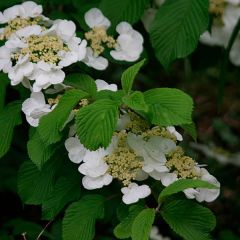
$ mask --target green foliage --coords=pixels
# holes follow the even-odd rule
[[[59,171],[62,166],[63,161],[65,160],[64,156],[60,150],[57,150],[52,156],[50,160],[46,163],[44,165],[40,171],[33,162],[29,161],[25,161],[21,166],[18,173],[18,192],[20,196],[24,203],[29,204],[37,205],[42,204],[45,199],[50,195],[54,188],[56,177]],[[64,147],[61,145],[59,146],[62,148]]]
[[[83,90],[83,91],[88,93],[92,96],[96,94],[97,90],[96,84],[93,78],[86,74],[73,73],[75,74],[70,74],[64,79],[64,83],[67,85],[71,86],[75,88]]]
[[[191,124],[192,122],[192,116],[193,102],[190,96],[186,94],[180,90],[176,89],[164,88],[158,88],[149,90],[144,93],[145,102],[146,102],[149,108],[148,117],[153,124],[164,126],[176,125]]]
[[[87,106],[80,109],[76,116],[76,124],[77,134],[79,138],[81,143],[87,148],[91,150],[95,150],[101,147],[107,148],[112,138],[113,133],[116,127],[117,122],[119,113],[117,104],[111,100],[103,99],[104,100],[99,100]]]
[[[202,188],[215,189],[219,188],[214,185],[202,180],[194,179],[181,179],[177,181],[176,181],[168,186],[169,187],[164,188],[160,194],[159,197],[158,201],[160,202],[164,200],[167,197],[173,194],[175,194],[189,188]]]
[[[148,107],[144,99],[144,97],[143,93],[139,91],[136,91],[132,93],[132,94],[124,96],[122,99],[124,104],[125,104],[130,108],[136,111],[144,111],[144,112],[148,111]]]
[[[74,89],[72,90],[66,91],[66,92],[61,98],[59,102],[53,111],[48,114],[44,116],[40,119],[40,123],[38,129],[38,131],[42,139],[45,143],[50,144],[57,142],[61,139],[61,132],[63,129],[68,119],[70,114],[73,109],[81,99],[87,97],[88,95],[87,93],[81,90]]]
[[[149,238],[150,233],[155,217],[155,209],[148,208],[150,209],[145,209],[140,212],[135,219],[132,226],[132,240],[140,240],[138,239],[144,240],[148,240]]]
[[[175,232],[187,240],[210,240],[211,238],[209,232],[214,229],[216,224],[216,220],[212,212],[208,209],[192,201],[186,200],[172,200],[174,201],[166,202],[163,206],[160,212],[164,219],[170,226]]]
[[[9,83],[9,80],[6,74],[1,73],[0,76],[0,112],[3,109],[5,101],[6,92],[6,88]]]
[[[103,12],[103,13],[111,22],[111,29],[113,29],[116,25],[122,21],[124,21],[128,22],[132,24],[136,23],[141,17],[146,7],[149,2],[149,0],[120,0],[122,1],[116,0],[110,0],[112,1],[106,0],[102,0],[99,7]]]
[[[80,181],[75,178],[71,177],[67,178],[63,177],[60,177],[56,183],[52,191],[43,202],[42,209],[42,218],[46,220],[50,220],[54,218],[64,207],[64,206],[70,202],[78,200],[80,196]]]
[[[131,236],[132,226],[135,219],[138,215],[144,208],[145,207],[139,204],[136,204],[131,206],[130,205],[129,210],[127,216],[126,216],[122,218],[120,223],[114,228],[114,235],[119,239],[125,239],[130,237]]]
[[[132,86],[136,76],[140,69],[143,65],[145,61],[145,59],[143,59],[143,60],[135,64],[124,71],[122,75],[121,80],[122,87],[125,93],[128,94],[131,92]]]
[[[160,7],[155,18],[150,30],[150,35],[151,41],[156,53],[156,55],[159,60],[165,68],[168,68],[171,62],[176,59],[185,57],[191,53],[196,47],[201,34],[207,29],[209,20],[209,15],[208,11],[209,5],[209,0],[168,0],[164,5]]]
[[[63,240],[80,240],[78,239],[90,240],[94,239],[95,233],[95,220],[104,218],[104,198],[99,195],[86,195],[80,200],[70,205],[66,211],[63,221]]]
[[[4,107],[4,108],[0,113],[0,158],[4,156],[6,154],[10,147],[12,141],[14,129],[14,127],[21,124],[22,123],[21,116],[21,103],[20,101],[16,101],[11,103]]]
[[[41,169],[43,165],[47,162],[54,153],[56,149],[56,145],[48,145],[43,141],[38,132],[39,131],[36,131],[27,144],[28,154],[33,163],[40,169]]]

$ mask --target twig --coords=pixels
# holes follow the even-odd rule
[[[36,240],[40,240],[40,238],[43,234],[44,232],[47,228],[52,222],[54,220],[50,220],[52,221],[49,221],[39,234],[36,239]]]

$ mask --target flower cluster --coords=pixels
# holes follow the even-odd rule
[[[240,16],[240,0],[210,0],[210,6],[209,10],[213,17],[213,23],[210,32],[206,32],[201,36],[200,41],[205,44],[213,46],[220,46],[227,47],[229,41],[234,28],[235,27]],[[240,67],[240,36],[239,34],[234,43],[230,53],[230,59],[233,64]]]
[[[21,83],[31,91],[30,97],[23,102],[22,109],[29,124],[34,127],[38,127],[41,117],[51,112],[58,104],[63,93],[72,87],[64,84],[65,75],[64,68],[78,62],[84,63],[88,66],[98,70],[104,70],[109,65],[105,54],[109,54],[114,60],[133,62],[140,58],[143,48],[143,36],[132,27],[128,22],[120,22],[116,27],[117,39],[107,33],[111,23],[99,9],[94,8],[85,13],[85,20],[90,30],[83,34],[85,39],[77,38],[76,27],[73,21],[57,19],[53,21],[42,15],[42,7],[32,2],[26,2],[5,10],[0,15],[0,23],[4,25],[0,30],[1,38],[5,43],[0,48],[0,70],[7,73],[12,85],[17,85]],[[79,165],[78,171],[83,175],[82,184],[88,190],[98,189],[110,184],[114,179],[121,184],[122,199],[125,204],[135,203],[140,199],[145,198],[151,194],[151,189],[149,185],[139,183],[150,177],[162,183],[163,186],[167,186],[179,179],[201,179],[219,187],[219,182],[191,158],[186,155],[178,143],[183,140],[182,135],[172,126],[167,127],[153,126],[139,115],[125,107],[119,107],[121,112],[111,142],[107,148],[100,148],[92,152],[82,144],[77,136],[73,124],[70,131],[69,138],[64,142],[70,160]],[[192,188],[183,190],[187,198],[194,199],[200,202],[204,201],[211,202],[219,195],[219,189],[211,189]],[[98,91],[106,90],[115,92],[118,90],[116,84],[109,84],[98,78],[95,82]],[[89,104],[89,99],[82,99],[78,104],[78,108],[73,109],[66,123],[71,125],[75,112]],[[54,94],[51,99],[49,94]],[[162,4],[163,0],[157,3]]]
[[[122,199],[124,203],[129,204],[137,202],[140,198],[145,198],[150,195],[151,191],[150,186],[144,184],[142,185],[135,183],[143,181],[150,177],[161,182],[165,187],[180,179],[200,179],[213,184],[219,187],[219,183],[216,178],[209,174],[207,170],[198,165],[193,159],[185,155],[183,149],[176,144],[183,140],[182,135],[177,132],[173,126],[165,128],[157,126],[153,127],[146,121],[136,114],[130,111],[123,113],[119,118],[116,130],[112,139],[111,143],[107,149],[101,148],[95,151],[90,151],[81,144],[77,136],[72,136],[66,140],[65,145],[71,161],[80,165],[78,171],[84,175],[82,181],[83,187],[89,190],[102,188],[103,186],[108,185],[115,179],[121,182],[123,186],[121,189],[123,195]],[[192,188],[184,190],[186,197],[192,199],[194,198],[200,202],[204,201],[209,202],[213,201],[219,194],[219,189],[210,189]]]
[[[89,66],[98,70],[104,70],[108,65],[108,60],[101,56],[106,49],[111,49],[110,53],[113,58],[117,60],[133,62],[137,60],[140,56],[143,50],[143,39],[140,33],[134,30],[130,24],[126,22],[120,22],[116,29],[119,34],[118,38],[116,39],[106,33],[111,24],[109,20],[105,17],[99,9],[94,8],[85,13],[85,20],[90,29],[85,35],[85,39],[77,38],[75,22],[59,19],[53,21],[42,15],[42,6],[30,1],[9,8],[0,13],[0,23],[3,27],[0,30],[0,38],[4,41],[4,45],[0,47],[0,70],[7,74],[13,86],[17,85],[21,83],[32,92],[30,98],[25,101],[22,109],[26,116],[27,121],[34,127],[38,126],[40,117],[52,111],[57,103],[53,104],[46,103],[44,96],[43,89],[47,94],[53,92],[48,88],[52,86],[59,91],[63,90],[68,87],[63,84],[65,77],[64,68],[69,66],[77,62],[82,62]],[[104,87],[104,83],[99,82],[99,88]]]

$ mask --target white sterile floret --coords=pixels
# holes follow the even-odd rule
[[[87,66],[92,67],[97,70],[105,70],[108,66],[108,60],[105,58],[101,56],[98,56],[94,54],[92,49],[89,47],[87,47],[85,59],[84,57],[83,61]]]
[[[151,230],[149,238],[151,239],[149,240],[170,240],[170,238],[168,237],[164,237],[159,233],[159,229],[155,226],[153,226]]]
[[[87,150],[86,149],[80,142],[78,138],[76,137],[69,137],[65,142],[65,148],[67,149],[69,158],[72,162],[76,163],[80,163],[82,162]]]
[[[118,91],[116,90],[118,89],[116,84],[109,84],[103,80],[99,79],[98,78],[95,82],[97,87],[97,91],[105,90],[109,90],[114,92]]]
[[[167,127],[167,129],[170,133],[174,135],[178,141],[182,141],[183,139],[182,135],[178,132],[176,130],[174,126],[171,126]]]
[[[37,127],[39,123],[39,119],[43,116],[47,114],[52,111],[53,108],[48,104],[46,104],[44,96],[42,92],[37,92],[39,93],[32,93],[30,97],[23,102],[22,107],[22,111],[25,113],[26,117],[27,120],[30,125],[34,127]]]
[[[136,134],[129,133],[128,136],[127,141],[130,148],[134,150],[134,151],[137,155],[138,156],[143,158],[143,165],[142,170],[147,173],[154,178],[158,180],[159,180],[162,175],[162,173],[164,173],[168,172],[168,168],[165,166],[166,160],[165,154],[172,152],[176,147],[176,144],[172,140],[157,136],[150,137],[149,141],[145,141],[141,136],[134,135]]]
[[[1,47],[0,48],[0,71],[3,71],[4,73],[8,73],[12,66],[11,57],[11,53],[10,49],[6,48],[8,47],[3,46]]]
[[[150,186],[144,185],[139,186],[138,184],[134,183],[130,183],[128,187],[123,187],[121,190],[121,191],[123,194],[123,195],[122,199],[125,204],[131,204],[139,201],[139,199],[141,199],[145,198],[151,194],[151,191],[149,187]]]
[[[86,24],[91,28],[98,27],[104,27],[105,29],[109,28],[111,24],[109,20],[104,16],[100,10],[96,8],[93,8],[91,9],[85,13],[85,16],[84,16]]]
[[[0,22],[1,24],[9,22],[9,21],[14,19],[17,17],[28,18],[28,17],[32,18],[34,17],[41,16],[43,10],[41,5],[37,5],[35,2],[29,1],[27,1],[21,4],[17,5],[16,5],[4,10],[3,12],[0,12]]]
[[[134,61],[138,60],[143,50],[143,38],[141,34],[132,28],[132,27],[129,23],[125,22],[121,22],[121,23],[117,25],[116,30],[119,34],[118,38],[117,39],[117,43],[115,49],[110,52],[111,55],[114,59],[122,61],[134,62]]]
[[[20,56],[20,57],[17,62],[15,66],[13,66],[10,70],[9,68],[8,77],[9,77],[11,81],[11,85],[15,86],[24,80],[24,78],[26,78],[30,77],[34,70],[34,64],[30,62],[29,63],[28,55],[24,56]]]
[[[239,1],[237,0],[238,1],[233,0],[233,1],[228,0],[226,5],[224,8],[223,14],[221,18],[222,23],[217,22],[216,24],[214,21],[210,32],[206,32],[201,36],[200,41],[205,44],[207,44],[211,46],[222,46],[226,48],[230,39],[232,33],[234,28],[235,27],[240,16],[240,8]],[[240,66],[240,55],[239,51],[240,41],[240,36],[238,36],[235,41],[233,46],[230,52],[230,59],[233,64],[237,66]]]
[[[92,190],[102,188],[104,186],[108,185],[112,182],[113,178],[112,176],[108,174],[104,174],[104,175],[95,178],[87,176],[84,176],[82,180],[82,183],[85,189]]]
[[[220,184],[215,177],[210,174],[209,173],[205,168],[198,168],[198,171],[200,175],[200,179],[216,186],[217,187],[219,188],[215,189],[201,188],[192,189],[192,188],[184,190],[185,195],[190,199],[196,198],[195,199],[199,202],[204,202],[202,201],[211,202],[213,201],[219,196],[220,192],[220,188],[219,190]]]
[[[41,61],[34,65],[35,66],[34,73],[28,78],[35,81],[33,85],[33,90],[34,92],[38,92],[49,87],[50,85],[54,84],[58,84],[63,82],[65,77],[65,73],[61,70],[61,67],[57,66],[54,64],[50,64],[43,61]]]

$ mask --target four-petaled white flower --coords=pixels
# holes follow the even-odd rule
[[[112,50],[110,53],[113,58],[117,60],[124,61],[133,62],[139,59],[141,54],[143,50],[143,38],[141,34],[132,28],[132,26],[128,23],[126,22],[122,22],[117,25],[116,30],[119,34],[119,35],[117,39],[117,44],[115,50]]]
[[[30,97],[23,102],[22,106],[22,110],[25,114],[26,115],[26,119],[31,126],[36,127],[38,126],[40,118],[53,110],[54,106],[52,107],[48,104],[46,104],[44,96],[42,92],[35,93],[33,92]]]
[[[151,190],[148,185],[143,185],[139,186],[138,184],[134,183],[130,183],[128,187],[125,187],[121,188],[121,193],[122,191],[123,195],[122,199],[125,204],[130,204],[135,203],[139,201],[139,199],[141,199],[145,198],[151,194]]]

